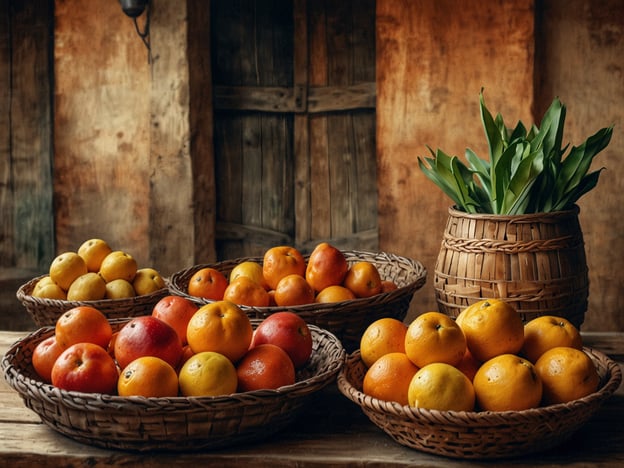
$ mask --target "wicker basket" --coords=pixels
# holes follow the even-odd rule
[[[424,285],[426,278],[426,270],[420,262],[385,252],[377,253],[362,251],[343,251],[349,265],[364,260],[371,262],[377,267],[382,278],[394,281],[399,289],[370,297],[335,303],[320,304],[318,303],[286,307],[259,307],[241,306],[251,317],[264,318],[277,311],[288,310],[296,313],[310,323],[330,331],[340,339],[347,350],[351,351],[359,347],[361,335],[369,324],[381,317],[393,317],[403,321],[407,313],[413,294]],[[234,266],[247,260],[262,263],[262,257],[247,257],[210,264],[197,265],[173,274],[170,279],[170,291],[174,294],[186,297],[201,305],[211,302],[211,300],[188,295],[188,284],[193,274],[200,269],[206,267],[216,268],[228,277]]]
[[[553,315],[567,318],[579,329],[587,309],[589,283],[583,236],[578,217],[579,209],[577,205],[573,210],[546,213],[508,216],[485,214],[470,214],[451,208],[435,268],[434,287],[439,310],[455,318],[465,307],[482,299],[501,298],[511,303],[526,322],[541,315]]]
[[[18,299],[25,307],[37,326],[42,327],[56,324],[58,317],[68,310],[74,307],[84,305],[95,307],[110,319],[124,318],[151,314],[154,305],[169,293],[168,287],[150,294],[121,299],[110,299],[95,301],[72,301],[34,297],[31,294],[36,284],[43,276],[39,276],[22,285],[17,291],[16,295]]]
[[[313,352],[309,363],[297,372],[297,383],[274,390],[261,390],[216,397],[183,397],[161,398],[129,397],[66,391],[42,382],[37,376],[31,364],[32,352],[38,343],[53,333],[53,327],[41,328],[12,345],[2,360],[2,368],[6,380],[22,397],[26,406],[40,416],[43,422],[56,431],[80,442],[100,447],[141,451],[172,451],[213,449],[261,439],[273,435],[292,422],[314,394],[329,384],[333,383],[344,362],[345,352],[338,339],[327,331],[310,324],[313,340]],[[115,330],[119,329],[128,319],[111,321]],[[252,320],[255,327],[260,320]]]
[[[568,438],[584,424],[598,409],[604,401],[614,393],[621,383],[622,375],[617,363],[596,350],[584,348],[597,366],[601,379],[599,390],[591,395],[571,402],[521,411],[491,412],[468,412],[442,411],[421,409],[376,399],[362,393],[362,383],[366,370],[358,351],[350,354],[337,378],[338,387],[342,394],[358,405],[374,424],[383,430],[399,444],[422,451],[453,458],[474,459],[494,459],[528,454],[554,447]]]

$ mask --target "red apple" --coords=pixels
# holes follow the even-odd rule
[[[169,363],[172,367],[176,368],[183,354],[183,347],[182,342],[175,329],[163,321],[150,315],[133,318],[120,329],[114,343],[114,354],[118,364],[123,369],[132,361],[143,356],[153,356],[158,357]]]
[[[306,364],[311,355],[313,342],[311,333],[305,320],[293,312],[285,311],[275,313],[270,315],[261,322],[254,333],[252,347],[258,345],[267,343],[276,345],[283,349],[288,354],[296,368],[300,368]]]
[[[118,370],[115,362],[105,349],[96,344],[83,342],[72,345],[63,351],[54,363],[51,373],[51,381],[54,386],[67,390],[84,392],[112,394],[117,390]]]
[[[33,351],[32,360],[32,365],[39,376],[47,383],[51,383],[51,371],[56,360],[64,350],[64,348],[60,346],[54,335],[53,335],[38,343],[38,344]]]
[[[198,309],[198,305],[185,297],[172,295],[168,295],[159,300],[153,308],[152,313],[153,316],[160,319],[174,328],[178,334],[183,344],[187,344],[186,332],[188,323],[190,319]]]

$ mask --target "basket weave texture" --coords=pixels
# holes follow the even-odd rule
[[[430,410],[401,405],[395,402],[383,401],[364,394],[361,388],[366,369],[358,351],[350,354],[337,378],[338,387],[342,394],[358,405],[371,421],[400,444],[421,451],[452,458],[473,459],[494,459],[524,455],[552,448],[568,438],[591,418],[605,400],[615,392],[621,383],[622,375],[618,364],[599,351],[588,348],[583,348],[598,368],[601,379],[598,391],[586,397],[566,403],[520,411],[490,412],[463,412]]]
[[[173,451],[214,449],[262,439],[273,435],[293,422],[314,394],[329,384],[333,383],[344,362],[345,352],[339,340],[326,330],[310,325],[313,338],[313,352],[309,363],[297,372],[297,383],[274,390],[261,390],[216,397],[182,397],[160,398],[129,397],[66,391],[45,383],[38,378],[31,364],[32,352],[38,343],[54,333],[52,327],[41,328],[13,344],[2,360],[2,368],[6,380],[21,396],[26,406],[40,416],[43,422],[56,431],[82,443],[100,447],[138,451]],[[127,320],[110,321],[115,331]],[[255,328],[260,320],[251,320]]]
[[[588,303],[589,283],[583,236],[578,217],[579,209],[577,205],[573,210],[545,213],[508,216],[504,215],[470,214],[450,208],[446,227],[435,267],[434,287],[439,310],[455,318],[466,307],[482,299],[499,298],[511,303],[525,322],[542,315],[553,315],[568,318],[578,329],[583,322]]]
[[[393,317],[401,320],[405,318],[414,293],[425,284],[427,272],[421,263],[415,260],[385,252],[343,251],[349,265],[359,261],[369,261],[377,267],[382,278],[394,281],[399,289],[370,297],[334,303],[317,303],[286,307],[260,307],[240,306],[252,318],[264,318],[277,311],[289,310],[301,316],[307,323],[316,325],[330,331],[340,339],[347,350],[351,351],[358,348],[362,334],[369,324],[382,317]],[[194,273],[205,267],[211,267],[223,272],[227,278],[235,266],[244,261],[253,261],[262,264],[263,257],[246,257],[210,264],[200,264],[175,273],[171,276],[169,287],[172,294],[183,296],[201,305],[212,302],[211,300],[188,295],[188,284]]]
[[[16,296],[39,327],[54,325],[59,317],[66,311],[76,306],[90,306],[99,310],[109,319],[116,319],[146,315],[150,315],[155,304],[169,293],[168,287],[150,294],[121,299],[108,299],[96,301],[70,301],[35,297],[31,295],[36,283],[46,275],[34,278],[21,286],[16,292]]]

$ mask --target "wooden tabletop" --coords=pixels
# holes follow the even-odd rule
[[[37,415],[25,407],[19,395],[1,378],[0,383],[0,467],[41,466],[104,467],[121,465],[136,466],[204,466],[235,467],[243,465],[280,467],[335,466],[397,467],[402,466],[501,466],[552,466],[583,467],[591,465],[610,466],[624,466],[624,432],[621,428],[624,420],[624,385],[608,400],[587,424],[559,447],[542,453],[500,461],[462,461],[424,453],[399,445],[367,419],[358,407],[341,394],[333,384],[321,392],[292,426],[268,440],[222,450],[163,454],[141,454],[123,451],[101,449],[76,442],[56,432],[41,422]],[[624,333],[584,333],[585,344],[605,352],[620,363],[624,362]],[[0,354],[3,355],[11,344],[23,336],[25,332],[0,332]]]

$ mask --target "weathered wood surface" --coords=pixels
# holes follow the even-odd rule
[[[436,467],[463,466],[501,466],[501,461],[489,462],[453,460],[413,450],[399,445],[367,419],[357,406],[341,395],[335,386],[329,386],[317,396],[293,426],[269,440],[212,452],[187,452],[172,454],[141,454],[96,448],[76,442],[57,433],[43,424],[35,414],[24,406],[20,396],[1,379],[0,387],[0,465],[15,467],[48,466],[96,467],[119,466],[198,466],[237,467],[242,465],[284,467],[344,466],[383,467],[420,466]],[[615,467],[624,464],[624,434],[619,427],[624,416],[624,388],[620,387],[587,424],[560,446],[542,453],[504,460],[504,466],[530,467],[546,465],[579,468],[589,466]],[[584,334],[586,344],[605,351],[621,360],[624,356],[624,336],[614,333]],[[0,332],[0,355],[24,333]]]

